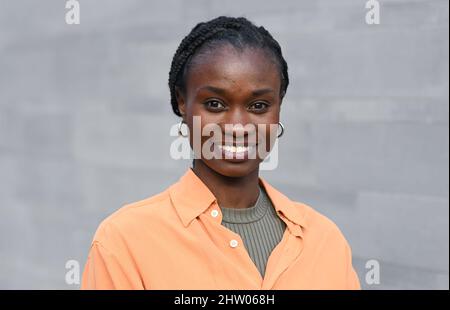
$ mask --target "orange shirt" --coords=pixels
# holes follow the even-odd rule
[[[264,278],[261,275],[248,254],[239,235],[221,225],[222,215],[214,195],[192,170],[188,169],[180,180],[161,193],[147,199],[124,206],[101,223],[95,235],[84,271],[81,289],[284,289],[288,290],[307,289],[360,289],[359,280],[353,268],[350,247],[340,231],[334,223],[305,204],[292,201],[267,183],[263,178],[259,178],[260,184],[264,187],[278,214],[287,226],[281,242],[276,246],[269,258]]]

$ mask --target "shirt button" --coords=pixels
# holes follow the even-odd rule
[[[219,211],[214,209],[214,210],[211,211],[211,216],[215,218],[219,215]]]
[[[230,245],[232,248],[236,248],[238,245],[238,241],[234,239],[230,241]]]

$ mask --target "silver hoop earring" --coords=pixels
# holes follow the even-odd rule
[[[187,135],[183,135],[182,131],[181,130],[182,125],[183,123],[186,124],[184,121],[185,120],[181,120],[178,125],[178,135],[184,137],[188,137],[188,133]]]
[[[277,136],[277,138],[279,138],[283,135],[285,130],[284,125],[280,122],[278,122],[279,127],[281,127],[281,134],[280,132]]]

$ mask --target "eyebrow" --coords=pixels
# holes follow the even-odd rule
[[[208,85],[200,88],[197,90],[207,90],[216,93],[220,95],[226,95],[227,91],[224,89],[217,87]],[[269,88],[262,88],[264,89],[260,89],[252,91],[252,95],[255,96],[259,96],[268,93],[274,92],[273,89]]]

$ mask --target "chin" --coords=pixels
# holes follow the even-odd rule
[[[215,160],[209,160],[204,162],[209,168],[213,170],[217,173],[229,177],[244,177],[252,173],[256,169],[258,168],[261,161],[260,160],[252,159],[238,162],[228,161],[224,159],[217,159]]]

